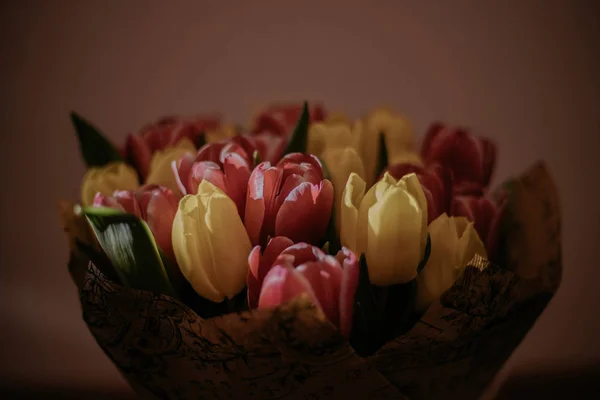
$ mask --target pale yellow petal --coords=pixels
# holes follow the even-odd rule
[[[314,123],[310,125],[308,135],[308,144],[307,149],[308,153],[313,154],[320,157],[325,148],[325,137],[327,126],[323,123]]]
[[[327,118],[325,122],[326,124],[341,123],[350,124],[350,120],[348,116],[342,113],[331,113]]]
[[[340,214],[341,216],[340,235],[341,244],[354,252],[360,257],[360,253],[358,247],[358,231],[357,233],[358,224],[359,208],[364,196],[366,187],[365,181],[356,173],[351,173],[346,184],[342,195],[343,201],[342,201]]]
[[[446,290],[453,284],[456,278],[454,269],[458,243],[458,238],[453,220],[444,213],[430,223],[428,228],[431,240],[431,252],[428,260],[424,268],[417,278],[417,295],[416,306],[418,311],[422,312]]]
[[[228,298],[232,298],[244,288],[248,272],[248,256],[252,248],[251,243],[243,223],[240,218],[235,203],[223,193],[216,193],[210,196],[205,221],[213,254],[213,263],[216,273],[215,287]]]
[[[484,258],[487,258],[487,253],[484,245],[474,227],[473,223],[469,223],[463,233],[458,242],[458,247],[457,251],[458,255],[458,265],[455,267],[459,270],[457,273],[461,271],[473,258],[476,254]]]
[[[388,154],[389,165],[400,164],[409,164],[422,167],[424,164],[419,154],[415,152],[397,152],[392,155]]]
[[[381,198],[368,209],[367,246],[366,256],[371,282],[376,285],[388,285],[408,282],[416,277],[418,265],[421,259],[421,234],[422,212],[415,198],[398,186],[389,186],[383,193]]]
[[[341,225],[340,221],[344,190],[349,177],[351,173],[356,173],[364,180],[365,176],[364,167],[361,159],[356,150],[350,147],[344,148],[332,148],[325,150],[322,156],[322,160],[326,166],[330,174],[330,179],[334,188],[334,218],[336,230],[339,234]]]
[[[112,162],[102,167],[95,167],[89,168],[82,180],[81,191],[81,200],[83,205],[87,206],[91,205],[96,194],[101,193],[106,196],[112,196],[115,190],[136,190],[139,186],[139,182],[137,173],[134,168],[122,162]]]
[[[175,192],[179,190],[175,174],[172,169],[171,165],[173,161],[178,161],[186,154],[195,154],[195,148],[189,139],[184,138],[174,147],[170,147],[160,151],[155,152],[151,161],[149,173],[146,180],[146,184],[152,184],[164,186]]]
[[[196,195],[187,195],[181,199],[172,227],[172,243],[175,256],[180,269],[184,277],[188,280],[195,291],[203,297],[215,302],[221,302],[224,297],[213,285],[214,276],[212,272],[212,252],[208,238],[208,234],[204,222],[204,216],[206,209]]]
[[[425,249],[427,241],[427,223],[428,219],[427,208],[427,200],[420,183],[415,173],[411,173],[404,176],[399,180],[406,185],[406,189],[417,201],[419,206],[422,211],[422,215],[421,244],[422,254],[424,254]]]

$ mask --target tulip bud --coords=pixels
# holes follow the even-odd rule
[[[329,149],[336,148],[355,147],[355,140],[352,133],[350,125],[340,122],[333,122],[329,123],[315,123],[310,126],[309,131],[308,153],[321,157],[323,152]]]
[[[427,165],[438,163],[452,171],[454,182],[454,189],[457,194],[474,195],[481,195],[489,184],[495,166],[496,154],[496,148],[494,143],[488,139],[475,137],[468,131],[461,129],[452,129],[440,124],[433,124],[428,131],[424,139],[421,151],[423,162]]]
[[[357,127],[360,137],[360,149],[363,151],[361,155],[365,164],[365,168],[368,178],[367,183],[371,182],[376,178],[379,153],[379,135],[383,133],[385,138],[389,162],[394,163],[408,161],[419,165],[420,160],[411,154],[414,153],[414,130],[411,124],[404,116],[397,114],[386,108],[380,108],[372,111],[365,117],[363,123]]]
[[[176,177],[173,171],[171,165],[174,161],[177,161],[187,154],[193,155],[196,151],[194,144],[189,139],[184,138],[174,146],[155,152],[151,162],[148,176],[146,180],[146,184],[151,184],[163,186],[168,188],[177,194],[179,190]]]
[[[341,243],[358,254],[365,253],[371,283],[382,286],[408,282],[416,277],[418,265],[423,258],[427,241],[427,207],[426,198],[416,174],[409,174],[397,181],[388,173],[365,194],[366,183],[354,172],[348,180],[344,191],[341,213]]]
[[[250,308],[265,308],[274,307],[289,301],[302,294],[307,295],[310,299],[340,331],[344,337],[348,337],[352,327],[354,300],[359,278],[358,259],[350,250],[343,248],[336,257],[327,255],[319,248],[303,243],[294,244],[286,237],[275,237],[269,241],[264,253],[261,256],[261,246],[255,246],[248,259],[250,267],[248,277],[248,298]]]
[[[454,196],[452,206],[452,215],[465,217],[469,221],[474,223],[474,227],[482,241],[485,243],[489,257],[493,262],[497,254],[500,224],[506,202],[504,198],[497,206],[489,197],[463,196]]]
[[[158,246],[171,260],[175,260],[172,246],[171,235],[173,220],[178,207],[178,198],[168,188],[151,185],[146,185],[138,190],[134,191],[119,190],[108,196],[98,193],[94,199],[93,205],[114,208],[134,215],[146,221]]]
[[[81,201],[84,206],[88,206],[92,204],[96,193],[100,193],[107,196],[112,195],[115,190],[136,190],[139,186],[138,175],[134,168],[122,162],[113,162],[101,167],[95,167],[89,168],[82,180],[81,191]]]
[[[234,202],[219,189],[207,180],[203,180],[200,184],[196,195],[186,195],[180,200],[178,210],[173,221],[172,242],[175,256],[182,273],[197,293],[205,298],[214,302],[222,302],[226,297],[231,299],[244,288],[248,270],[247,259],[251,249],[251,244]]]
[[[422,312],[444,292],[452,286],[466,265],[476,254],[487,259],[486,250],[472,223],[468,222],[465,217],[449,217],[444,213],[432,222],[428,227],[431,243],[431,253],[425,266],[417,278],[417,294],[416,307],[418,311]]]
[[[365,173],[362,161],[356,150],[350,147],[344,148],[328,148],[322,155],[322,159],[329,171],[334,190],[334,217],[337,232],[340,233],[340,212],[344,189],[349,177],[351,173],[356,173],[361,179],[365,180]]]
[[[420,167],[412,164],[404,163],[390,165],[388,171],[393,178],[399,179],[408,174],[415,173],[419,180],[427,200],[428,225],[442,213],[451,213],[452,200],[453,196],[453,186],[452,177],[450,171],[437,164],[429,166],[428,168]]]
[[[324,178],[320,163],[314,156],[293,153],[286,155],[275,167],[267,162],[261,163],[253,170],[249,180],[244,218],[245,225],[253,244],[265,244],[268,236],[285,236],[296,242],[307,242],[313,244],[318,244],[324,234],[330,219],[334,196],[332,183]]]

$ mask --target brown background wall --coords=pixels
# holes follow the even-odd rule
[[[75,199],[84,170],[67,113],[74,108],[93,121],[118,143],[126,133],[164,114],[222,110],[232,120],[246,122],[254,106],[275,99],[288,100],[321,99],[330,107],[357,116],[370,107],[386,103],[407,114],[420,134],[433,119],[468,125],[498,140],[500,155],[496,182],[521,171],[536,159],[546,159],[561,189],[564,217],[564,278],[557,296],[508,364],[504,374],[531,368],[562,367],[600,361],[600,323],[598,316],[600,271],[595,256],[598,245],[598,162],[600,138],[600,52],[598,8],[593,1],[439,1],[417,2],[387,1],[227,1],[165,2],[155,1],[11,1],[0,4],[0,171],[1,177],[0,236],[0,381],[112,388],[123,388],[124,382],[98,348],[81,320],[76,293],[66,271],[67,250],[54,206],[61,197]]]

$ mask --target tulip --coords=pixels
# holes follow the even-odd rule
[[[223,192],[207,180],[203,180],[200,184],[196,195],[186,195],[181,199],[174,219],[172,231],[172,243],[175,257],[183,275],[199,295],[214,302],[220,303],[226,298],[231,299],[244,288],[248,270],[247,258],[251,248],[251,244],[234,202]]]
[[[367,183],[370,185],[376,177],[377,171],[379,152],[379,135],[384,134],[388,157],[388,162],[393,164],[396,163],[409,161],[420,165],[420,160],[414,156],[414,131],[412,125],[405,117],[386,108],[379,108],[372,111],[358,124],[355,127],[362,159],[365,164],[365,168],[368,178]]]
[[[349,178],[344,191],[341,212],[341,231],[340,236],[342,245],[349,248],[357,254],[365,254],[371,284],[382,286],[409,282],[416,277],[418,265],[423,258],[427,241],[427,207],[426,198],[415,173],[406,175],[397,181],[388,173],[365,194],[366,182],[356,174],[352,173]]]
[[[418,311],[422,312],[444,292],[452,286],[466,265],[476,254],[487,259],[487,253],[483,244],[475,229],[473,224],[463,217],[449,217],[444,212],[428,226],[431,242],[431,251],[428,261],[417,278],[417,294],[416,307]]]
[[[278,136],[286,137],[290,135],[296,125],[299,118],[302,112],[302,104],[275,104],[266,107],[259,112],[254,118],[250,124],[251,128],[250,131],[252,135],[264,133],[269,133]],[[326,117],[326,112],[321,104],[311,105],[309,110],[310,118],[310,122],[318,122],[323,121]]]
[[[93,202],[93,206],[101,206],[113,208],[132,214],[146,221],[153,235],[158,247],[172,260],[175,260],[171,239],[171,235],[173,220],[178,207],[178,199],[170,189],[155,185],[146,185],[135,191],[127,190],[117,190],[110,197],[101,193],[97,193]]]
[[[294,153],[286,155],[275,167],[268,162],[263,162],[254,169],[249,180],[244,221],[253,245],[265,244],[268,236],[285,236],[296,242],[307,242],[311,244],[317,244],[324,234],[330,218],[334,196],[332,183],[323,177],[321,163],[313,156]]]
[[[130,166],[122,162],[111,162],[102,167],[93,167],[88,169],[82,181],[81,190],[81,201],[84,206],[88,206],[92,204],[96,193],[100,193],[104,195],[111,195],[116,190],[136,190],[139,186],[139,182],[137,172]]]
[[[277,163],[283,155],[287,145],[287,138],[266,132],[253,135],[241,135],[234,138],[232,140],[246,150],[248,155],[253,156],[255,150],[256,152],[257,150],[260,160],[269,162],[273,164]]]
[[[499,231],[502,217],[506,202],[502,200],[499,204],[495,204],[489,197],[463,196],[457,196],[453,198],[452,211],[452,215],[465,217],[469,221],[473,222],[475,229],[486,246],[490,259],[494,260],[498,249]]]
[[[425,164],[438,163],[447,168],[452,172],[454,180],[454,189],[457,194],[481,195],[488,186],[495,166],[496,156],[496,145],[488,138],[476,137],[466,130],[460,129],[453,129],[437,123],[431,126],[424,139],[421,151],[422,158]]]
[[[197,144],[201,138],[204,132],[214,130],[218,128],[220,124],[220,119],[216,116],[205,116],[203,117],[184,118],[178,117],[166,117],[161,119],[157,122],[146,126],[137,134],[129,134],[127,140],[125,150],[125,154],[128,161],[140,172],[141,176],[145,179],[149,173],[152,156],[155,152],[175,145],[185,138],[189,139],[193,144]]]
[[[357,143],[349,124],[341,122],[330,122],[328,123],[315,123],[309,126],[308,141],[308,153],[321,157],[323,152],[327,149],[351,147],[355,148]]]
[[[179,189],[176,176],[172,170],[172,163],[181,159],[187,154],[192,155],[196,152],[195,146],[193,144],[189,139],[184,138],[174,146],[155,152],[152,158],[148,175],[145,183],[164,186],[177,193]]]
[[[362,180],[366,179],[364,166],[360,157],[355,149],[350,146],[345,148],[328,148],[322,155],[322,159],[328,170],[330,175],[334,190],[334,219],[337,233],[340,232],[340,215],[344,189],[349,177],[351,173],[356,173]]]
[[[416,174],[420,182],[427,201],[427,206],[428,224],[437,218],[443,213],[451,214],[453,189],[452,184],[452,177],[449,171],[437,164],[433,165],[428,168],[421,167],[411,164],[403,163],[391,165],[388,169],[389,174],[396,179],[400,179],[407,174],[414,173]]]
[[[244,217],[248,181],[251,171],[251,162],[249,157],[242,147],[234,141],[208,144],[200,149],[195,157],[191,154],[186,154],[177,162],[173,161],[171,165],[180,193],[184,195],[197,193],[199,185],[203,180],[207,180],[220,189],[232,199],[236,205],[240,216]]]
[[[304,294],[312,301],[339,330],[344,337],[349,337],[352,326],[355,293],[358,285],[359,271],[357,258],[350,250],[343,248],[336,257],[327,255],[319,248],[303,243],[293,244],[290,239],[283,237],[271,238],[262,256],[260,246],[254,247],[248,258],[249,265],[248,284],[248,299],[250,308],[269,308],[278,306]]]

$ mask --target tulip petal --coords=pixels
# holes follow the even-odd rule
[[[279,168],[272,168],[268,162],[263,162],[254,169],[249,179],[245,213],[244,214],[244,222],[251,241],[254,245],[259,244],[269,233],[274,231],[274,211],[273,209],[277,192],[281,184],[282,172]]]
[[[330,181],[324,179],[319,185],[315,185],[305,182],[296,187],[287,197],[279,209],[276,217],[275,226],[275,233],[279,236],[285,236],[296,242],[306,242],[312,244],[317,244],[324,234],[329,221],[332,209],[333,199],[333,187]]]
[[[281,255],[289,255],[293,257],[293,265],[297,267],[302,264],[309,262],[316,261],[325,256],[325,254],[319,249],[309,244],[305,243],[296,243],[289,246],[281,252]]]
[[[152,157],[152,151],[142,137],[130,134],[127,138],[126,147],[126,151],[133,164],[140,173],[144,180],[148,174]]]
[[[212,301],[217,302],[223,301],[224,297],[213,285],[214,274],[212,272],[212,255],[204,221],[205,207],[196,195],[187,195],[182,198],[173,222],[172,233],[172,241],[175,257],[182,273],[198,294]]]
[[[208,199],[206,215],[204,219],[212,253],[212,259],[215,276],[215,287],[228,298],[232,298],[244,288],[248,271],[247,259],[251,248],[251,244],[234,202],[224,193],[212,193]],[[207,181],[203,181],[199,189],[200,194]]]
[[[168,197],[174,197],[171,191],[166,191],[155,190],[152,193],[146,212],[146,220],[158,246],[171,260],[175,260],[172,243],[172,228],[173,222],[177,209],[173,204]]]
[[[359,242],[358,237],[358,229],[359,209],[365,195],[366,183],[357,173],[351,173],[346,184],[343,194],[343,200],[340,212],[341,217],[340,230],[340,236],[341,244],[351,250],[356,254],[360,254],[358,247]]]
[[[139,204],[134,194],[131,191],[119,190],[113,193],[113,197],[114,201],[120,204],[122,210],[128,213],[135,215],[139,218],[143,218],[141,209]]]
[[[423,253],[421,244],[423,224],[422,211],[418,202],[411,194],[396,186],[390,186],[376,203],[368,209],[367,248],[366,254],[369,271],[369,275],[372,284],[383,286],[408,282],[416,277],[418,264],[420,263]]]
[[[325,315],[333,324],[337,325],[339,320],[338,314],[339,288],[339,277],[332,277],[330,273],[324,269],[322,263],[316,262],[308,262],[297,267],[295,271],[305,277],[319,302],[321,308]],[[332,282],[337,278],[337,283]],[[333,288],[338,287],[337,291]]]
[[[339,309],[339,328],[342,336],[349,337],[352,327],[355,294],[359,283],[359,268],[357,256],[345,247],[341,251],[345,257],[342,264],[343,268],[343,273],[340,286]]]
[[[250,168],[246,160],[242,156],[237,153],[231,153],[224,158],[223,169],[225,184],[225,191],[229,197],[233,200],[237,207],[239,215],[243,220],[244,216],[246,199],[249,179],[251,174]]]
[[[172,170],[175,176],[177,185],[182,195],[191,194],[197,194],[190,190],[190,180],[191,172],[194,162],[194,157],[191,153],[187,153],[178,161],[173,161],[171,165]]]
[[[422,251],[421,256],[424,256],[425,248],[427,244],[427,227],[428,223],[427,210],[427,200],[424,193],[421,185],[415,173],[404,176],[399,182],[404,184],[408,193],[409,193],[416,199],[421,210],[422,217],[421,242],[421,247]]]
[[[289,266],[275,265],[269,272],[264,280],[260,295],[258,308],[265,308],[276,307],[293,299],[302,294],[307,294],[313,303],[320,308],[320,305],[309,283],[302,274],[297,273],[293,267]]]

